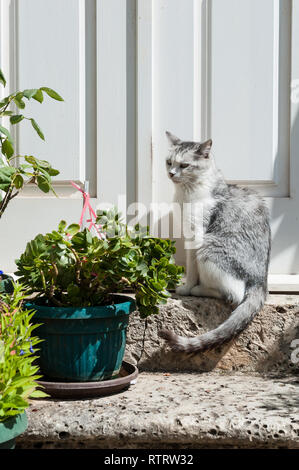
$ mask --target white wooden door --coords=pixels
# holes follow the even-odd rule
[[[72,187],[71,180],[83,186],[85,180],[89,181],[92,205],[96,208],[100,201],[116,204],[120,193],[125,211],[127,196],[130,202],[135,200],[135,160],[135,106],[134,102],[135,88],[135,36],[136,10],[134,0],[7,0],[0,0],[0,66],[7,79],[8,85],[3,93],[3,97],[16,90],[46,86],[55,89],[65,100],[62,104],[46,98],[42,105],[33,101],[26,109],[27,115],[34,117],[44,131],[46,142],[39,141],[31,127],[21,124],[17,137],[19,155],[28,154],[50,161],[61,173],[55,180],[54,186],[59,198],[49,194],[43,194],[31,187],[27,189],[11,202],[0,223],[0,269],[10,273],[15,271],[14,261],[23,251],[27,242],[40,233],[45,233],[56,228],[59,221],[63,219],[71,223],[79,221],[82,207],[82,198],[80,193]]]
[[[164,161],[168,146],[164,133],[168,130],[186,140],[212,138],[214,156],[226,179],[255,189],[266,198],[271,210],[273,245],[270,270],[272,283],[278,280],[286,284],[297,283],[298,277],[289,277],[299,273],[299,193],[298,189],[299,171],[299,107],[298,103],[299,63],[299,5],[297,1],[282,0],[156,0],[151,2],[138,0],[139,64],[138,68],[139,86],[139,109],[140,117],[138,123],[140,173],[151,172],[150,184],[139,185],[139,200],[143,198],[157,202],[172,202],[173,187],[166,177]],[[178,261],[184,262],[184,252],[179,244]]]

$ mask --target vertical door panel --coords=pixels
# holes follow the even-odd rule
[[[85,56],[83,48],[85,43],[84,4],[79,0],[53,0],[49,1],[31,0],[19,0],[17,10],[17,82],[20,89],[32,88],[46,86],[56,89],[63,97],[65,102],[60,104],[45,97],[45,102],[41,105],[33,100],[26,112],[36,118],[46,136],[46,144],[38,138],[32,139],[33,129],[28,129],[30,122],[20,126],[19,139],[19,151],[23,154],[32,154],[45,159],[49,159],[61,172],[59,179],[66,180],[85,180],[85,160],[84,147],[85,131],[84,94]]]

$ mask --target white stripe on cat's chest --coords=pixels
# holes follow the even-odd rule
[[[184,222],[190,225],[192,230],[193,231],[200,227],[204,222],[206,223],[210,216],[210,210],[214,207],[216,202],[211,193],[209,185],[199,185],[196,189],[196,191],[189,192],[185,192],[180,189],[176,191],[176,201],[180,204],[183,218]]]

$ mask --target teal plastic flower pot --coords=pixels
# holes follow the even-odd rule
[[[75,307],[51,307],[34,303],[27,303],[25,307],[36,310],[33,320],[35,323],[42,324],[36,331],[37,336],[44,341],[39,344],[39,365],[42,373],[47,377],[52,379],[75,382],[80,382],[106,380],[117,376],[120,370],[125,350],[126,340],[126,331],[129,321],[129,314],[135,310],[135,302],[132,298],[125,296],[114,296],[115,304],[102,306],[81,308]]]
[[[1,270],[0,272],[0,294],[11,294],[14,292],[14,288],[13,284],[14,280],[11,276],[4,274]]]
[[[4,421],[0,423],[0,450],[5,449],[15,449],[15,442],[16,438],[26,430],[28,424],[27,417],[25,411],[24,413],[11,417]]]

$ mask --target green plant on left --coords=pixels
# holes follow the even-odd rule
[[[37,358],[36,354],[38,350],[36,346],[41,340],[34,336],[32,331],[40,325],[31,325],[31,319],[33,315],[32,311],[24,310],[22,306],[26,293],[22,286],[16,282],[13,295],[1,295],[0,300],[0,411],[0,422],[18,414],[22,414],[29,405],[28,399],[48,396],[45,393],[37,389],[38,385],[36,381],[41,377],[38,373],[38,367],[32,364]]]
[[[35,184],[42,191],[47,193],[51,190],[54,192],[51,182],[51,178],[59,174],[59,171],[53,168],[48,161],[38,159],[31,155],[22,156],[15,153],[15,144],[10,132],[7,128],[0,125],[0,219],[10,201],[19,194],[20,190],[27,184]],[[0,120],[8,116],[11,125],[16,125],[25,120],[29,121],[36,132],[41,139],[45,140],[44,134],[35,119],[24,116],[22,113],[26,106],[26,100],[34,100],[42,104],[44,97],[44,93],[53,99],[59,101],[63,101],[63,98],[55,91],[47,87],[43,87],[36,89],[28,89],[13,93],[4,98],[0,102]],[[6,80],[0,68],[0,82],[2,86],[6,87]],[[18,109],[15,113],[11,108]]]

